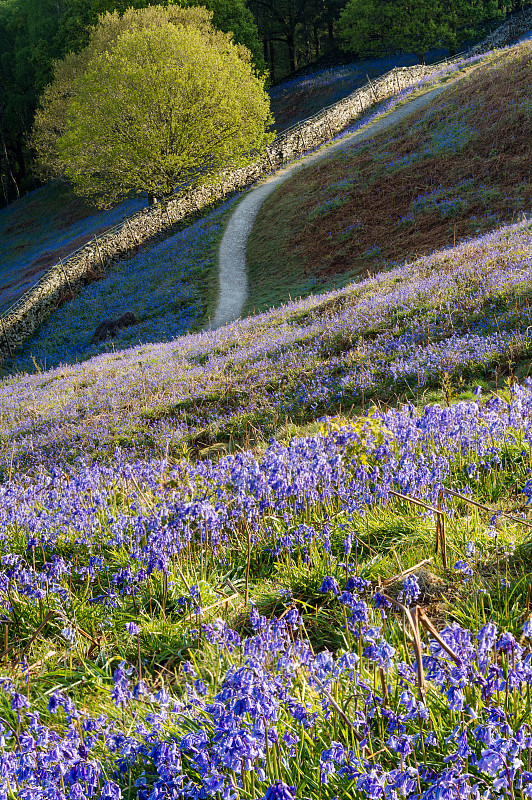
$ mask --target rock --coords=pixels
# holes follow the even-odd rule
[[[119,317],[102,321],[98,326],[91,340],[91,344],[96,344],[101,342],[108,338],[116,336],[119,331],[126,327],[137,324],[138,320],[136,316],[133,312],[126,312]]]

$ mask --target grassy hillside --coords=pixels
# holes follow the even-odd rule
[[[73,300],[64,304],[44,322],[37,332],[17,353],[13,360],[6,361],[0,368],[7,372],[44,370],[62,364],[84,360],[94,355],[141,343],[166,341],[186,332],[208,324],[209,317],[213,315],[218,288],[217,275],[217,250],[226,219],[230,215],[235,202],[234,198],[202,214],[198,219],[176,227],[173,233],[157,243],[144,247],[130,258],[119,261],[105,277],[80,289]],[[138,323],[120,331],[112,338],[96,344],[91,343],[96,328],[103,320],[117,317],[128,311],[134,312]]]
[[[362,60],[334,68],[311,72],[293,77],[271,87],[269,91],[272,111],[275,121],[275,130],[279,132],[319,112],[325,107],[339,101],[367,83],[368,78],[373,79],[377,78],[395,67],[411,66],[418,63],[416,55],[398,54],[393,56]],[[426,63],[434,63],[444,58],[448,52],[440,49],[431,51],[427,56]]]
[[[146,205],[144,200],[129,200],[110,210],[99,212],[74,196],[69,187],[50,184],[35,191],[0,211],[0,236],[2,243],[0,254],[0,311],[6,308],[37,281],[47,269],[100,233]]]
[[[13,374],[0,380],[0,800],[398,800],[521,800],[531,795],[532,576],[532,335],[532,221],[523,220],[374,273],[339,289],[291,303],[219,329],[110,352],[29,374]],[[146,254],[147,262],[169,257],[182,264],[206,260],[226,209],[197,223],[194,242],[185,231]],[[130,271],[152,287],[150,267],[133,260]],[[499,171],[519,166],[521,151],[509,149]],[[430,126],[417,149],[435,148]],[[508,129],[518,107],[507,108]]]
[[[0,312],[11,304],[27,289],[31,287],[48,268],[100,233],[146,205],[146,198],[128,200],[110,210],[100,212],[77,198],[67,186],[50,184],[33,192],[6,208],[0,210],[0,236],[2,243],[0,254]],[[368,76],[375,77],[391,69],[396,63],[400,65],[414,63],[414,57],[401,57],[366,60],[337,69],[297,78],[274,87],[270,91],[275,127],[278,132],[320,110],[323,106],[337,101],[366,82]]]
[[[95,354],[131,344],[165,340],[186,331],[207,325],[212,312],[217,288],[216,248],[234,204],[234,200],[221,205],[213,211],[207,210],[195,224],[182,223],[178,235],[170,235],[156,246],[146,247],[136,256],[115,266],[106,278],[81,290],[75,300],[64,305],[40,329],[13,361],[3,367],[11,371],[41,369],[63,363],[82,360]],[[293,285],[299,294],[307,293],[326,283],[335,284],[334,279],[317,281],[315,277],[307,275],[298,283],[299,273],[289,264],[278,263],[262,304],[269,305],[278,298],[275,291],[279,286],[282,298],[286,297],[286,285]],[[116,316],[126,311],[134,311],[139,321],[137,325],[123,330],[115,339],[96,346],[90,344],[95,329],[102,319]],[[419,87],[410,87],[398,96],[379,105],[368,115],[354,124],[359,127],[389,108],[406,101]],[[443,71],[441,75],[421,81],[419,91],[425,91],[432,86],[452,80],[458,70],[472,68],[468,60]],[[267,238],[275,237],[275,231],[267,231]],[[255,288],[261,287],[264,280],[260,278]]]
[[[529,373],[531,354],[532,225],[521,223],[332,293],[305,300],[215,331],[100,356],[41,374],[14,376],[0,383],[0,521],[2,556],[0,596],[4,634],[0,688],[0,723],[3,727],[1,787],[9,798],[153,800],[160,797],[325,800],[372,797],[375,780],[391,799],[399,785],[404,798],[429,800],[452,781],[468,796],[499,791],[509,774],[501,749],[513,752],[511,786],[527,788],[530,702],[530,533],[532,388],[514,380]]]
[[[248,246],[251,293],[247,309],[264,308],[265,303],[287,299],[312,282],[343,282],[366,275],[492,229],[531,211],[532,187],[530,175],[532,116],[530,105],[529,77],[532,48],[530,41],[499,55],[453,86],[428,107],[370,141],[357,144],[302,171],[277,189],[261,209]]]

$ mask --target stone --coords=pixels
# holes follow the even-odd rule
[[[138,320],[136,316],[133,312],[127,312],[116,318],[104,320],[97,327],[91,341],[91,345],[99,343],[108,338],[113,338],[121,330],[127,327],[137,324]]]

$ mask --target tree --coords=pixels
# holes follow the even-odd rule
[[[121,16],[131,8],[138,9],[161,5],[170,7],[174,5],[186,8],[201,6],[212,12],[212,22],[214,27],[224,32],[231,32],[235,41],[246,46],[252,53],[255,66],[259,69],[264,69],[264,63],[256,24],[250,10],[246,7],[245,0],[74,0],[78,2],[89,2],[91,7],[90,22],[95,25],[100,17],[107,12],[111,13],[117,10]]]
[[[121,35],[129,30],[136,30],[152,26],[157,27],[170,23],[195,27],[207,36],[226,40],[212,25],[212,14],[202,8],[173,5],[167,8],[159,6],[146,7],[142,10],[130,8],[123,13],[118,10],[103,14],[93,29],[87,45],[82,50],[69,52],[64,59],[55,62],[52,81],[45,88],[40,100],[40,106],[36,111],[31,142],[37,154],[36,168],[39,178],[44,180],[64,177],[64,163],[58,151],[58,141],[64,133],[69,105],[76,92],[76,82],[87,70],[92,59],[105,53],[114,46]]]
[[[269,63],[270,73],[273,78],[275,69],[273,42],[281,42],[286,49],[289,72],[295,71],[299,65],[298,50],[298,45],[303,47],[305,64],[310,61],[310,38],[315,28],[322,25],[325,5],[324,0],[249,0],[250,7],[254,14],[261,35],[263,39],[265,58]]]
[[[15,199],[18,195],[36,187],[33,166],[33,153],[28,143],[39,97],[53,78],[54,62],[72,52],[77,53],[89,43],[93,26],[97,24],[99,15],[117,10],[121,15],[131,7],[138,9],[151,5],[206,6],[213,11],[213,25],[225,32],[233,32],[235,41],[244,44],[252,52],[255,65],[259,70],[264,68],[261,44],[253,17],[243,0],[0,0],[0,206]]]
[[[422,62],[428,50],[436,46],[444,46],[454,49],[463,41],[474,36],[473,26],[484,20],[504,17],[507,7],[503,0],[427,0],[349,0],[339,20],[345,48],[354,51],[360,57],[380,55],[400,50],[415,53]]]
[[[208,182],[221,171],[247,163],[273,136],[266,130],[271,122],[268,97],[264,90],[264,80],[252,70],[250,52],[211,26],[212,13],[200,8],[158,7],[103,16],[86,49],[56,65],[56,77],[45,94],[42,107],[36,119],[34,140],[41,160],[52,174],[64,173],[79,194],[93,199],[99,206],[108,206],[133,193],[147,192],[150,197],[170,194],[177,188]]]

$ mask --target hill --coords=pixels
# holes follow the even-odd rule
[[[99,212],[76,197],[68,187],[55,184],[49,184],[30,193],[18,201],[0,210],[0,236],[2,240],[2,250],[0,254],[0,310],[4,310],[37,281],[45,271],[107,228],[143,207],[146,203],[142,199],[126,201],[113,209]]]
[[[532,408],[532,220],[526,218],[385,268],[382,263],[342,288],[292,302],[221,328],[106,353],[44,371],[9,375],[0,380],[0,663],[0,798],[28,800],[393,800],[513,800],[530,795],[532,644],[531,594]],[[443,150],[450,168],[461,154],[458,133],[448,141],[444,107],[436,106],[431,123],[423,118],[387,141],[415,142],[417,147],[394,153],[394,169],[439,164]],[[206,260],[227,209],[221,208],[216,219],[197,221],[194,241],[183,231],[139,257]],[[524,77],[506,113],[506,127],[518,138],[518,121],[528,123]],[[507,147],[505,159],[490,155],[503,175],[522,168],[521,151]],[[486,96],[500,92],[497,72],[477,71]],[[506,77],[519,74],[518,50],[498,62]],[[472,80],[467,114],[484,106]],[[347,172],[346,203],[355,202],[350,159]],[[464,133],[463,148],[471,147],[481,125]],[[376,158],[374,179],[386,185]],[[479,144],[477,165],[489,164]],[[498,116],[487,117],[504,134]]]
[[[182,224],[177,224],[160,240],[141,248],[129,258],[117,261],[104,277],[80,288],[75,297],[62,305],[41,326],[37,332],[15,356],[11,363],[5,362],[0,369],[6,371],[29,371],[42,370],[73,361],[80,361],[97,354],[141,343],[166,341],[186,332],[205,326],[213,314],[217,291],[217,248],[225,223],[235,203],[233,198]],[[93,341],[95,330],[103,320],[116,318],[128,312],[135,314],[136,324],[120,331],[111,339]]]
[[[531,211],[530,154],[531,117],[528,85],[531,45],[529,41],[494,58],[440,96],[434,104],[364,144],[355,145],[304,170],[278,188],[262,207],[247,247],[252,290],[247,310],[263,309],[266,295],[271,303],[270,282],[282,285],[274,291],[279,301],[298,294],[298,286],[313,280],[340,284],[456,242],[518,218]]]
[[[0,255],[0,311],[7,309],[23,292],[32,286],[47,269],[102,232],[146,205],[146,198],[141,197],[129,200],[108,211],[100,212],[78,199],[66,185],[50,184],[32,192],[6,208],[0,210],[0,234],[3,245]],[[338,101],[364,84],[368,79],[377,77],[395,66],[409,65],[417,61],[413,56],[398,55],[393,57],[368,59],[317,73],[295,77],[271,88],[270,93],[276,131],[281,132],[295,123],[319,111],[326,105]],[[443,51],[436,50],[429,54],[428,61],[432,62],[442,56]]]
[[[219,330],[117,352],[39,374],[15,376],[0,382],[0,511],[2,558],[0,581],[4,643],[0,699],[4,739],[2,785],[18,796],[124,798],[223,796],[262,800],[370,796],[374,770],[385,788],[402,781],[404,798],[429,800],[451,778],[475,789],[505,782],[506,769],[483,741],[486,728],[506,747],[528,748],[522,727],[530,711],[528,670],[530,526],[525,510],[532,494],[530,453],[531,387],[514,382],[530,370],[531,224],[527,221],[442,251],[335,292],[303,300]],[[526,785],[528,772],[518,763],[511,779]],[[493,722],[495,704],[504,723]]]
[[[361,60],[322,70],[305,70],[303,74],[292,76],[270,87],[271,108],[275,121],[275,130],[279,133],[291,126],[319,112],[324,108],[339,101],[367,83],[368,78],[375,79],[396,67],[411,66],[419,62],[414,55],[398,54],[391,56]],[[436,49],[427,54],[426,63],[430,64],[443,60],[448,54],[446,50]]]

